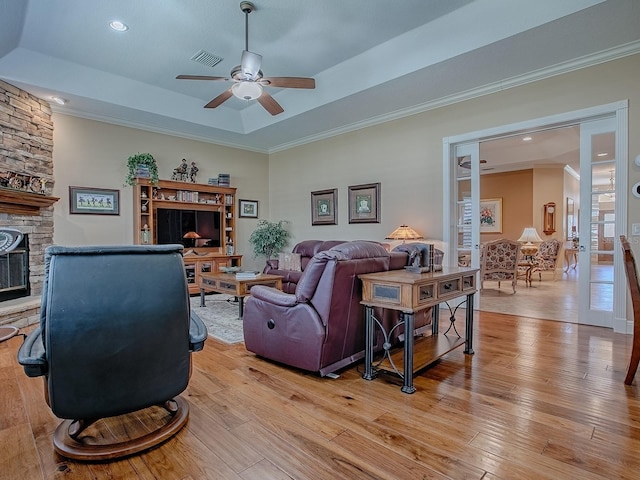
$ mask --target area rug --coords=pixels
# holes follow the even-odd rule
[[[205,296],[205,307],[200,307],[200,296],[194,296],[190,298],[191,308],[203,321],[207,329],[209,336],[226,343],[231,344],[244,342],[242,322],[239,318],[238,305],[233,296],[221,294],[210,294]]]

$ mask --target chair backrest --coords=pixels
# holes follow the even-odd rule
[[[486,276],[504,279],[514,279],[517,275],[517,268],[521,253],[521,243],[519,242],[507,239],[499,239],[485,243],[481,252],[481,276]]]
[[[628,285],[632,302],[634,321],[634,342],[640,342],[640,286],[634,256],[626,236],[622,235],[621,234],[620,239],[624,255],[624,261],[626,276],[628,281]]]
[[[45,252],[45,274],[42,297],[41,326],[49,371],[47,375],[49,402],[52,411],[60,418],[98,418],[130,412],[162,402],[180,393],[186,388],[190,373],[189,334],[189,298],[180,245],[69,247],[48,247]]]
[[[537,260],[542,260],[552,262],[555,264],[557,258],[560,252],[561,246],[561,242],[556,239],[549,239],[551,240],[546,240],[540,243],[538,250],[535,256]]]

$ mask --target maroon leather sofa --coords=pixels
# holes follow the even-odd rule
[[[282,291],[289,293],[294,293],[298,282],[307,265],[313,256],[319,252],[327,250],[346,241],[340,240],[331,240],[327,241],[321,240],[305,240],[295,245],[292,252],[300,255],[301,271],[288,270],[280,269],[279,261],[276,259],[271,259],[267,260],[263,273],[282,276]]]
[[[362,285],[357,275],[401,268],[407,265],[408,252],[388,252],[380,243],[363,241],[342,242],[327,250],[316,253],[308,262],[297,283],[294,294],[264,286],[253,286],[245,305],[243,325],[246,349],[261,357],[309,371],[316,372],[323,376],[351,364],[364,356],[364,337],[365,321],[364,308],[360,303],[362,296]],[[416,328],[425,327],[431,320],[430,311],[415,318]],[[384,314],[380,310],[385,325],[391,320],[387,317],[397,313],[387,309]]]

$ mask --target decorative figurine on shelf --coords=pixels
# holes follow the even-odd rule
[[[141,243],[144,244],[149,244],[150,242],[150,231],[149,226],[145,223],[141,232]]]
[[[190,173],[190,179],[191,183],[196,183],[196,176],[199,169],[197,167],[195,163],[192,160],[189,175]]]
[[[188,165],[187,160],[183,158],[181,164],[173,170],[172,180],[184,181],[188,181]]]
[[[152,190],[152,198],[154,199],[158,199],[158,193],[159,189],[156,187],[155,186]]]

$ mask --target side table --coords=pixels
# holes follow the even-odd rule
[[[359,275],[363,285],[363,303],[366,312],[365,343],[365,365],[363,379],[372,380],[376,377],[378,369],[397,374],[403,379],[402,392],[411,394],[416,390],[413,384],[413,377],[415,372],[431,364],[450,351],[464,344],[464,354],[473,354],[473,301],[476,290],[476,274],[479,269],[449,267],[437,272],[425,273],[415,273],[399,270]],[[439,334],[439,304],[462,296],[466,294],[465,338],[448,336],[444,334]],[[400,324],[404,324],[404,348],[391,353],[388,335],[380,321],[374,316],[374,306],[400,311]],[[425,310],[432,306],[432,335],[415,340],[413,334],[415,313]],[[374,332],[376,323],[385,335],[384,358],[374,368]],[[402,364],[402,369],[395,366]]]

